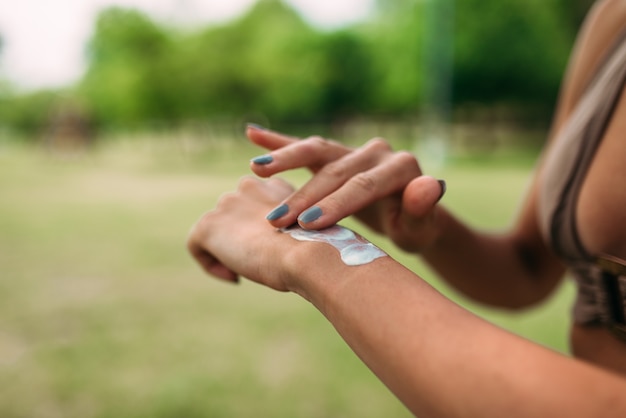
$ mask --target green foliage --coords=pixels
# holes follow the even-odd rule
[[[276,119],[293,119],[316,111],[319,67],[319,61],[315,47],[316,37],[314,31],[304,23],[298,15],[279,1],[261,1],[245,16],[231,25],[215,30],[208,29],[198,46],[209,56],[205,59],[213,66],[209,72],[197,72],[196,76],[199,81],[205,80],[211,84],[202,93],[208,97],[206,101],[219,106],[212,111],[248,113],[260,111]],[[192,83],[190,89],[196,88]]]
[[[569,31],[564,29],[567,22],[554,1],[536,0],[511,0],[504,2],[497,0],[457,0],[456,19],[454,82],[455,101],[460,102],[474,101],[478,102],[519,101],[532,104],[552,102],[556,94],[572,40]]]
[[[317,45],[317,50],[319,68],[316,77],[319,88],[318,93],[319,99],[317,112],[323,120],[330,121],[359,112],[367,112],[371,107],[373,99],[373,92],[372,87],[375,81],[373,70],[374,59],[365,42],[353,32],[345,30],[323,35]]]
[[[41,134],[49,122],[53,108],[59,96],[58,92],[47,90],[38,91],[27,94],[16,95],[11,89],[9,85],[0,86],[0,127],[9,128],[18,133],[31,137]]]
[[[566,26],[565,30],[569,29],[569,35],[574,36],[583,21],[586,14],[592,6],[598,0],[553,0],[560,13],[563,17]]]
[[[357,26],[331,31],[322,31],[307,25],[297,13],[280,0],[259,0],[247,14],[225,25],[205,27],[185,31],[168,27],[135,10],[115,7],[104,10],[98,17],[93,36],[87,47],[88,71],[74,90],[100,127],[134,128],[153,123],[176,125],[192,120],[229,117],[238,118],[260,115],[274,123],[313,122],[331,123],[357,115],[415,115],[429,105],[452,107],[471,103],[516,105],[516,109],[546,109],[553,103],[577,25],[591,0],[577,0],[573,8],[564,0],[408,0],[380,1],[374,18]],[[8,105],[0,110],[0,124],[31,132],[43,123],[48,93],[21,95],[13,92],[0,97]]]
[[[372,69],[374,79],[370,86],[372,98],[370,110],[376,113],[395,114],[409,112],[415,112],[420,106],[423,99],[424,79],[423,65],[424,57],[424,26],[423,5],[414,0],[396,0],[392,2],[381,2],[380,9],[380,15],[377,21],[361,28],[362,35],[366,40],[371,55]]]
[[[162,101],[159,93],[161,88],[159,76],[157,70],[166,59],[170,49],[170,40],[166,32],[138,11],[122,9],[115,7],[101,12],[96,24],[95,33],[88,46],[90,66],[81,86],[83,93],[91,105],[97,121],[115,125],[134,125],[151,119],[165,116],[167,109],[167,102]]]

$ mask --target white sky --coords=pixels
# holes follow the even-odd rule
[[[95,18],[99,10],[106,6],[117,5],[139,8],[160,21],[180,23],[207,23],[224,21],[235,17],[248,9],[256,0],[0,0],[0,34],[4,42],[0,55],[0,76],[24,88],[35,88],[68,84],[80,77],[84,69],[83,48],[90,35]],[[335,27],[354,22],[366,17],[372,8],[373,0],[285,0],[299,11],[313,24],[324,27]]]

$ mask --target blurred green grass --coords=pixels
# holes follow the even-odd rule
[[[0,151],[0,416],[7,417],[248,417],[411,416],[345,345],[329,324],[312,306],[292,294],[275,293],[247,281],[236,287],[205,277],[187,254],[184,245],[188,229],[225,192],[234,188],[239,177],[248,173],[248,159],[262,152],[238,140],[191,149],[174,141],[117,140],[80,155],[60,155],[22,145],[1,144]],[[449,182],[444,204],[475,225],[488,228],[505,228],[514,215],[532,167],[527,160],[493,163],[483,159],[436,168],[433,173]],[[573,287],[567,283],[545,304],[521,314],[512,314],[471,304],[446,288],[416,258],[398,252],[385,240],[360,229],[367,236],[460,303],[501,326],[560,351],[567,351],[566,335]],[[299,170],[286,177],[300,185],[307,175]]]

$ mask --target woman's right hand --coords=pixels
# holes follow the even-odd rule
[[[268,219],[274,227],[286,227],[296,222],[305,229],[321,229],[332,225],[352,214],[372,229],[387,236],[402,249],[409,251],[419,251],[430,246],[439,235],[437,224],[437,203],[445,191],[445,183],[423,174],[415,157],[406,151],[394,152],[383,139],[373,139],[361,147],[354,149],[333,141],[314,136],[302,140],[253,126],[248,126],[247,135],[252,142],[271,152],[251,161],[251,170],[260,177],[269,177],[287,170],[306,167],[312,171],[313,177],[268,214]]]

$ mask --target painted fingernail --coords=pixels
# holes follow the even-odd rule
[[[259,156],[252,159],[251,160],[252,163],[259,165],[266,165],[272,162],[273,162],[273,158],[271,155],[267,154],[265,155]]]
[[[441,193],[437,201],[441,200],[441,199],[444,195],[447,189],[447,186],[445,180],[441,180],[441,179],[437,181],[439,182],[441,189]]]
[[[321,208],[317,206],[314,206],[304,211],[297,219],[303,223],[309,223],[314,221],[318,219],[323,213]]]
[[[266,217],[267,220],[272,221],[280,218],[289,212],[289,208],[287,204],[281,204],[281,205],[272,210]]]
[[[267,130],[267,129],[260,125],[253,123],[249,123],[248,122],[247,127],[255,129],[264,131]]]

